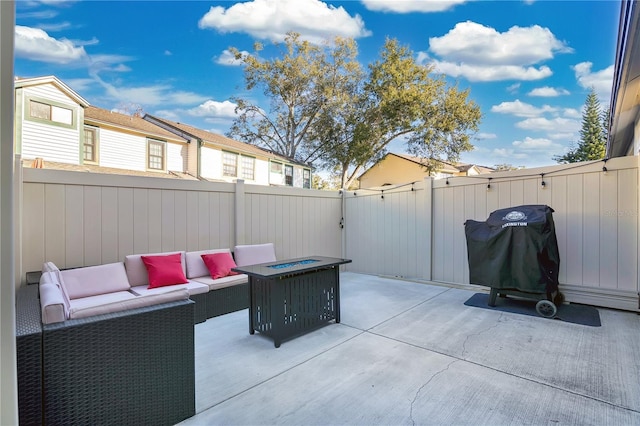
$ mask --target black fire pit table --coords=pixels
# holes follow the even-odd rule
[[[319,327],[331,321],[340,322],[339,265],[349,263],[350,259],[335,258],[320,256],[305,257],[232,268],[236,272],[247,274],[249,278],[249,331],[251,335],[256,331],[273,338],[275,347],[279,347],[282,341]]]

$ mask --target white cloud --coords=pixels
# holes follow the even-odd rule
[[[350,16],[343,7],[335,7],[319,0],[254,0],[249,2],[237,3],[227,8],[219,6],[212,7],[199,21],[199,27],[205,29],[209,28],[214,29],[221,33],[240,32],[249,34],[253,37],[275,41],[282,41],[288,32],[299,32],[303,39],[315,43],[319,43],[337,36],[357,38],[370,35],[370,31],[366,30],[364,22],[359,15]]]
[[[445,11],[453,8],[459,4],[464,4],[467,0],[446,0],[442,1],[426,0],[401,0],[360,0],[368,10],[384,12],[399,13],[426,12],[424,13]]]
[[[492,151],[492,156],[495,157],[512,160],[513,159],[526,159],[530,157],[527,154],[518,152],[512,149],[508,148],[497,148]]]
[[[65,79],[65,83],[76,92],[80,93],[88,91],[94,87],[96,83],[94,79],[88,78],[80,78],[76,79]]]
[[[581,119],[582,115],[581,112],[576,109],[572,108],[565,108],[563,111],[563,115],[568,118],[570,118]]]
[[[165,50],[164,53],[165,56],[171,56],[174,54],[169,50]]]
[[[574,133],[561,132],[557,133],[548,133],[547,135],[550,139],[557,140],[570,141],[575,139],[576,138],[576,134]]]
[[[87,60],[87,54],[82,46],[76,46],[69,40],[63,38],[59,40],[49,36],[45,31],[40,29],[16,25],[15,30],[15,56],[37,61],[48,63],[65,64],[83,62]]]
[[[483,65],[529,65],[553,58],[555,53],[565,53],[573,51],[565,43],[558,40],[549,29],[536,25],[529,27],[512,26],[507,32],[501,33],[494,29],[471,21],[459,23],[444,36],[429,38],[429,50],[437,55],[445,57],[450,61],[461,62]]]
[[[514,94],[518,92],[520,88],[521,84],[522,83],[515,83],[507,87],[507,91],[510,93]]]
[[[444,61],[433,61],[432,64],[437,72],[445,74],[451,77],[463,77],[472,82],[483,82],[509,80],[514,80],[514,79],[527,81],[543,79],[553,74],[549,67],[545,66],[538,68],[532,66],[530,67],[500,65],[488,65],[484,66],[469,64],[461,64]]]
[[[236,59],[235,57],[229,50],[225,49],[220,56],[214,58],[214,62],[221,65],[228,66],[241,66],[243,63],[242,59]],[[249,52],[245,51],[241,51],[240,53],[242,57],[248,56]]]
[[[537,138],[525,137],[524,141],[516,141],[512,142],[513,146],[523,150],[545,150],[547,151],[551,149],[555,150],[562,149],[562,145],[553,142],[549,139],[543,138]]]
[[[180,117],[176,112],[176,110],[157,110],[152,114],[155,116],[164,118],[172,121],[179,122],[180,122]]]
[[[227,100],[220,102],[211,100],[207,100],[196,108],[193,108],[187,111],[189,115],[199,117],[231,118],[235,118],[236,116],[235,109],[237,105],[234,103]]]
[[[555,88],[548,86],[543,87],[535,88],[528,93],[529,96],[538,97],[555,97],[564,95],[568,95],[571,93],[567,90],[562,88]]]
[[[127,56],[106,54],[88,55],[83,46],[99,44],[96,38],[86,41],[72,41],[64,38],[58,39],[51,37],[44,31],[40,29],[22,26],[15,26],[15,56],[29,60],[78,67],[88,67],[91,73],[95,73],[106,70],[118,72],[130,71],[130,68],[122,63],[133,59]]]
[[[591,71],[593,64],[590,62],[583,62],[571,67],[574,71],[576,79],[579,85],[585,89],[589,89],[593,88],[601,102],[609,102],[611,91],[613,78],[614,66],[612,65],[602,70],[594,72]]]
[[[97,73],[92,73],[92,77],[103,87],[108,96],[117,101],[126,103],[129,102],[145,106],[146,107],[158,105],[190,105],[205,101],[207,97],[190,92],[175,90],[171,86],[162,84],[156,85],[136,87],[125,87],[119,86],[105,82]]]
[[[546,113],[552,113],[557,111],[557,108],[547,105],[540,107],[536,107],[530,104],[522,102],[518,99],[512,102],[503,102],[498,105],[492,106],[491,111],[496,113],[509,114],[520,117],[538,117]]]
[[[429,51],[441,58],[431,61],[438,71],[454,77],[462,76],[471,81],[525,80],[537,80],[551,76],[552,72],[548,66],[536,64],[553,58],[558,53],[568,53],[573,51],[566,43],[559,41],[549,29],[538,26],[524,27],[514,26],[502,34],[493,28],[469,21],[459,23],[444,36],[429,38]],[[417,59],[423,63],[429,62],[429,55],[421,51]]]
[[[497,135],[493,133],[481,133],[483,132],[476,134],[475,137],[476,140],[481,140],[496,139],[497,137]]]
[[[577,120],[559,117],[557,117],[550,119],[542,117],[537,117],[535,118],[528,118],[520,122],[516,123],[516,127],[523,129],[544,132],[576,132],[580,130],[580,122]]]

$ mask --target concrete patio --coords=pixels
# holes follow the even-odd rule
[[[196,415],[180,424],[187,425],[360,425],[563,424],[598,425],[639,425],[640,418],[640,316],[630,312],[599,309],[602,327],[583,326],[540,317],[498,312],[465,306],[464,302],[480,289],[469,287],[447,287],[344,272],[341,276],[341,323],[329,325],[284,343],[277,350],[267,337],[249,334],[247,310],[221,316],[196,325]]]

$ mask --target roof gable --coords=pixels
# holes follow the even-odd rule
[[[42,76],[44,77],[26,78],[22,78],[16,77],[14,84],[14,88],[18,88],[31,87],[46,84],[52,84],[80,105],[80,106],[85,107],[89,106],[89,102],[83,98],[55,76]]]

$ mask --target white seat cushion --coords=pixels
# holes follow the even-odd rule
[[[185,284],[179,284],[167,286],[160,287],[149,289],[147,285],[136,286],[131,288],[132,292],[137,295],[143,296],[166,293],[172,291],[179,289],[186,289],[190,295],[194,295],[206,293],[209,291],[209,286],[205,284],[191,280]]]
[[[123,311],[131,309],[160,304],[178,300],[185,300],[190,296],[184,288],[153,295],[141,296],[136,296],[128,292],[119,292],[130,294],[127,296],[120,294],[111,298],[111,302],[102,297],[108,295],[95,296],[74,301],[76,306],[72,307],[70,314],[71,319],[85,318],[91,316]]]
[[[229,287],[240,284],[248,283],[248,276],[244,274],[238,274],[224,277],[216,279],[212,279],[211,277],[202,277],[194,278],[193,281],[208,285],[210,291],[213,290],[222,288]]]

